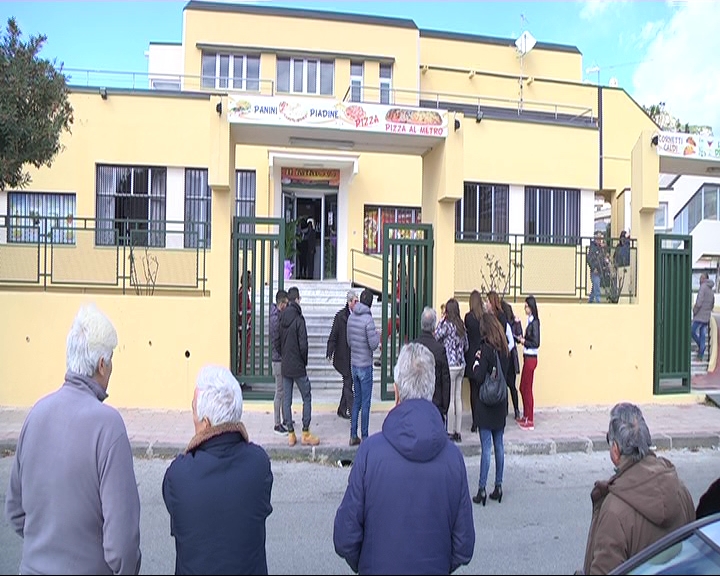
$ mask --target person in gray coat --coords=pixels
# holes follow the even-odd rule
[[[10,525],[24,540],[19,574],[139,574],[141,562],[140,539],[140,504],[130,443],[122,417],[116,409],[103,403],[113,369],[112,356],[118,341],[116,331],[109,319],[93,305],[85,305],[77,313],[67,338],[65,383],[59,389],[38,401],[26,417],[18,441],[5,502],[5,516]]]
[[[373,294],[369,289],[364,289],[360,297],[348,319],[347,332],[347,339],[350,350],[354,397],[352,408],[350,446],[357,446],[362,440],[357,436],[358,416],[361,416],[361,436],[363,440],[369,436],[369,420],[373,382],[373,352],[379,347],[380,338],[371,314]]]
[[[707,341],[708,328],[712,311],[714,310],[715,298],[713,289],[715,284],[709,278],[708,274],[704,272],[700,277],[700,286],[693,309],[693,316],[691,330],[691,335],[698,347],[698,360],[703,360]]]

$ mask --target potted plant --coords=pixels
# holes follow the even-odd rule
[[[297,253],[297,220],[291,220],[286,222],[285,227],[285,241],[284,250],[285,254],[284,267],[284,278],[288,279],[292,278],[292,272],[294,267],[295,257]]]

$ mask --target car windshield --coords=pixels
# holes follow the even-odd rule
[[[669,575],[676,574],[690,575],[707,574],[720,574],[720,554],[697,535],[693,534],[686,539],[666,548],[627,573],[640,575],[653,574],[665,574]],[[707,528],[712,528],[716,539],[720,534],[720,522]],[[701,531],[706,532],[705,528]]]

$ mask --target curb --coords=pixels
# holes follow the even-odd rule
[[[505,454],[518,455],[548,455],[582,453],[607,452],[608,448],[605,437],[594,436],[590,437],[571,437],[531,440],[521,442],[505,441]],[[304,461],[336,464],[344,461],[343,466],[353,461],[357,449],[348,446],[324,445],[313,447],[296,446],[292,448],[283,445],[273,444],[264,447],[271,460],[286,461]],[[661,433],[653,436],[654,448],[659,452],[676,449],[685,449],[693,451],[704,449],[720,449],[720,433],[688,433],[666,434]],[[184,451],[186,444],[131,442],[133,456],[139,458],[148,458],[171,459]],[[480,447],[478,443],[457,445],[465,458],[480,455]],[[0,457],[6,457],[14,454],[17,442],[13,440],[0,441]]]

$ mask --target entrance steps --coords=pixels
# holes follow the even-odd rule
[[[297,285],[301,298],[300,305],[306,321],[309,348],[308,373],[313,389],[322,390],[337,390],[338,394],[342,387],[342,380],[340,375],[326,358],[327,341],[332,327],[334,316],[346,303],[347,290],[353,289],[350,282],[300,280],[290,279],[284,281],[284,290]],[[381,331],[382,313],[381,303],[374,299],[372,313],[377,328]],[[273,288],[265,287],[265,298],[268,303],[273,301],[277,288],[277,283]],[[380,368],[374,367],[374,381],[379,387],[380,377]],[[375,351],[375,359],[380,360],[379,351]],[[361,289],[355,289],[359,297]]]

